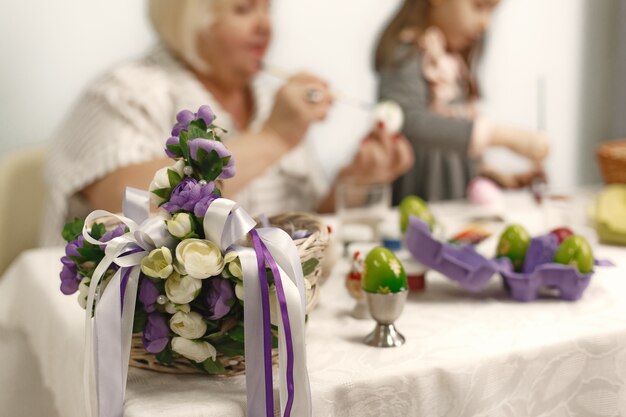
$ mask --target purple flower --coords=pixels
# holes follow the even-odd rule
[[[208,283],[204,286],[205,299],[208,309],[207,318],[211,320],[217,320],[222,318],[230,311],[234,296],[233,286],[230,280],[220,277],[213,277],[204,281]]]
[[[213,201],[221,197],[215,194],[212,194],[198,201],[194,207],[194,215],[198,217],[203,218],[205,215],[208,208]]]
[[[142,276],[139,287],[139,300],[144,305],[144,310],[148,313],[153,313],[156,309],[155,304],[159,295],[159,292],[155,284],[148,277]]]
[[[205,123],[207,127],[210,126],[215,119],[215,115],[212,110],[208,105],[201,105],[196,114],[196,118],[198,119],[202,119]]]
[[[233,177],[235,174],[235,170],[234,159],[231,153],[222,142],[215,140],[198,138],[188,141],[191,159],[197,160],[197,154],[199,149],[204,149],[208,154],[213,150],[215,150],[220,158],[230,157],[227,163],[222,167],[222,172],[218,177],[218,179],[225,179]]]
[[[78,272],[76,266],[68,257],[64,257],[60,259],[64,266],[60,274],[61,283],[60,288],[61,292],[66,295],[70,295],[74,293],[78,290],[79,284],[82,278]]]
[[[150,353],[155,354],[159,353],[165,349],[169,341],[170,330],[167,323],[165,316],[159,313],[152,313],[149,314],[143,331],[142,340],[145,350]]]
[[[173,153],[173,152],[169,150],[168,145],[178,145],[180,141],[179,137],[177,136],[173,136],[169,138],[168,138],[166,142],[165,152],[169,157],[173,158],[177,158],[181,156],[181,155]]]
[[[65,252],[67,256],[73,256],[77,257],[82,255],[77,251],[84,246],[84,238],[81,234],[78,238],[70,242],[66,245]]]
[[[107,231],[99,240],[102,242],[108,242],[118,237],[123,235],[125,232],[125,225],[120,225],[114,229]],[[103,250],[105,249],[106,245],[100,245],[99,247]]]
[[[213,182],[210,182],[205,185],[201,185],[197,180],[191,177],[185,177],[172,191],[169,201],[161,206],[170,213],[174,213],[183,210],[189,212],[194,212],[197,204],[206,204],[206,200],[210,198],[215,187]]]
[[[177,122],[174,126],[171,135],[174,136],[179,136],[182,130],[187,130],[191,121],[196,120],[196,115],[192,112],[188,110],[182,110],[176,115]]]
[[[183,110],[178,113],[176,117],[177,121],[172,130],[170,135],[177,137],[179,136],[182,130],[187,130],[189,126],[192,121],[202,119],[205,123],[207,127],[211,125],[215,118],[215,116],[211,108],[208,105],[204,105],[199,108],[197,113],[194,113],[188,110]]]

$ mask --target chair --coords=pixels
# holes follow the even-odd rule
[[[12,261],[24,250],[37,246],[38,238],[43,206],[46,192],[42,173],[45,150],[44,146],[33,146],[9,152],[0,157],[0,274],[2,274]]]

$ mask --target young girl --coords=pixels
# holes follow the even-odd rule
[[[547,138],[542,133],[526,131],[495,125],[479,115],[476,106],[478,87],[472,73],[472,68],[482,43],[482,37],[489,25],[492,13],[500,0],[405,0],[403,5],[384,31],[376,51],[376,67],[380,77],[379,94],[381,98],[398,102],[406,115],[404,133],[412,143],[415,154],[415,163],[412,169],[394,183],[394,203],[398,203],[405,195],[416,194],[428,200],[460,198],[464,196],[469,180],[477,174],[488,176],[505,187],[520,187],[532,180],[533,174],[507,175],[479,165],[480,157],[486,148],[493,146],[503,146],[537,163],[544,159],[548,152]]]

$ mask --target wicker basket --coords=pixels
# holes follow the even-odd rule
[[[310,232],[309,236],[305,238],[294,240],[299,253],[302,264],[311,266],[305,272],[305,278],[312,286],[307,298],[306,312],[313,311],[319,300],[319,293],[321,284],[320,279],[322,272],[322,261],[325,250],[329,242],[329,233],[326,225],[322,224],[317,217],[310,214],[298,212],[289,212],[278,215],[269,218],[269,223],[273,226],[284,230],[291,235],[295,230],[306,230]],[[170,365],[164,365],[158,362],[155,356],[145,351],[141,338],[141,333],[135,333],[132,340],[129,365],[136,368],[146,369],[164,373],[185,374],[206,374],[195,367],[187,360],[183,358],[178,358]],[[243,356],[227,357],[218,353],[217,360],[221,362],[226,371],[219,376],[235,376],[245,373],[245,362]],[[273,350],[273,362],[277,364],[278,356],[277,349]]]
[[[605,143],[598,147],[597,152],[597,156],[603,177],[606,184],[617,183],[621,183],[626,184],[626,139],[619,140],[615,140]]]

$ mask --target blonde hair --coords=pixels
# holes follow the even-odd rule
[[[210,65],[200,55],[198,51],[198,42],[199,32],[208,28],[215,20],[219,4],[223,0],[148,0],[148,7],[149,18],[156,33],[165,45],[195,70],[202,73],[210,72]]]

